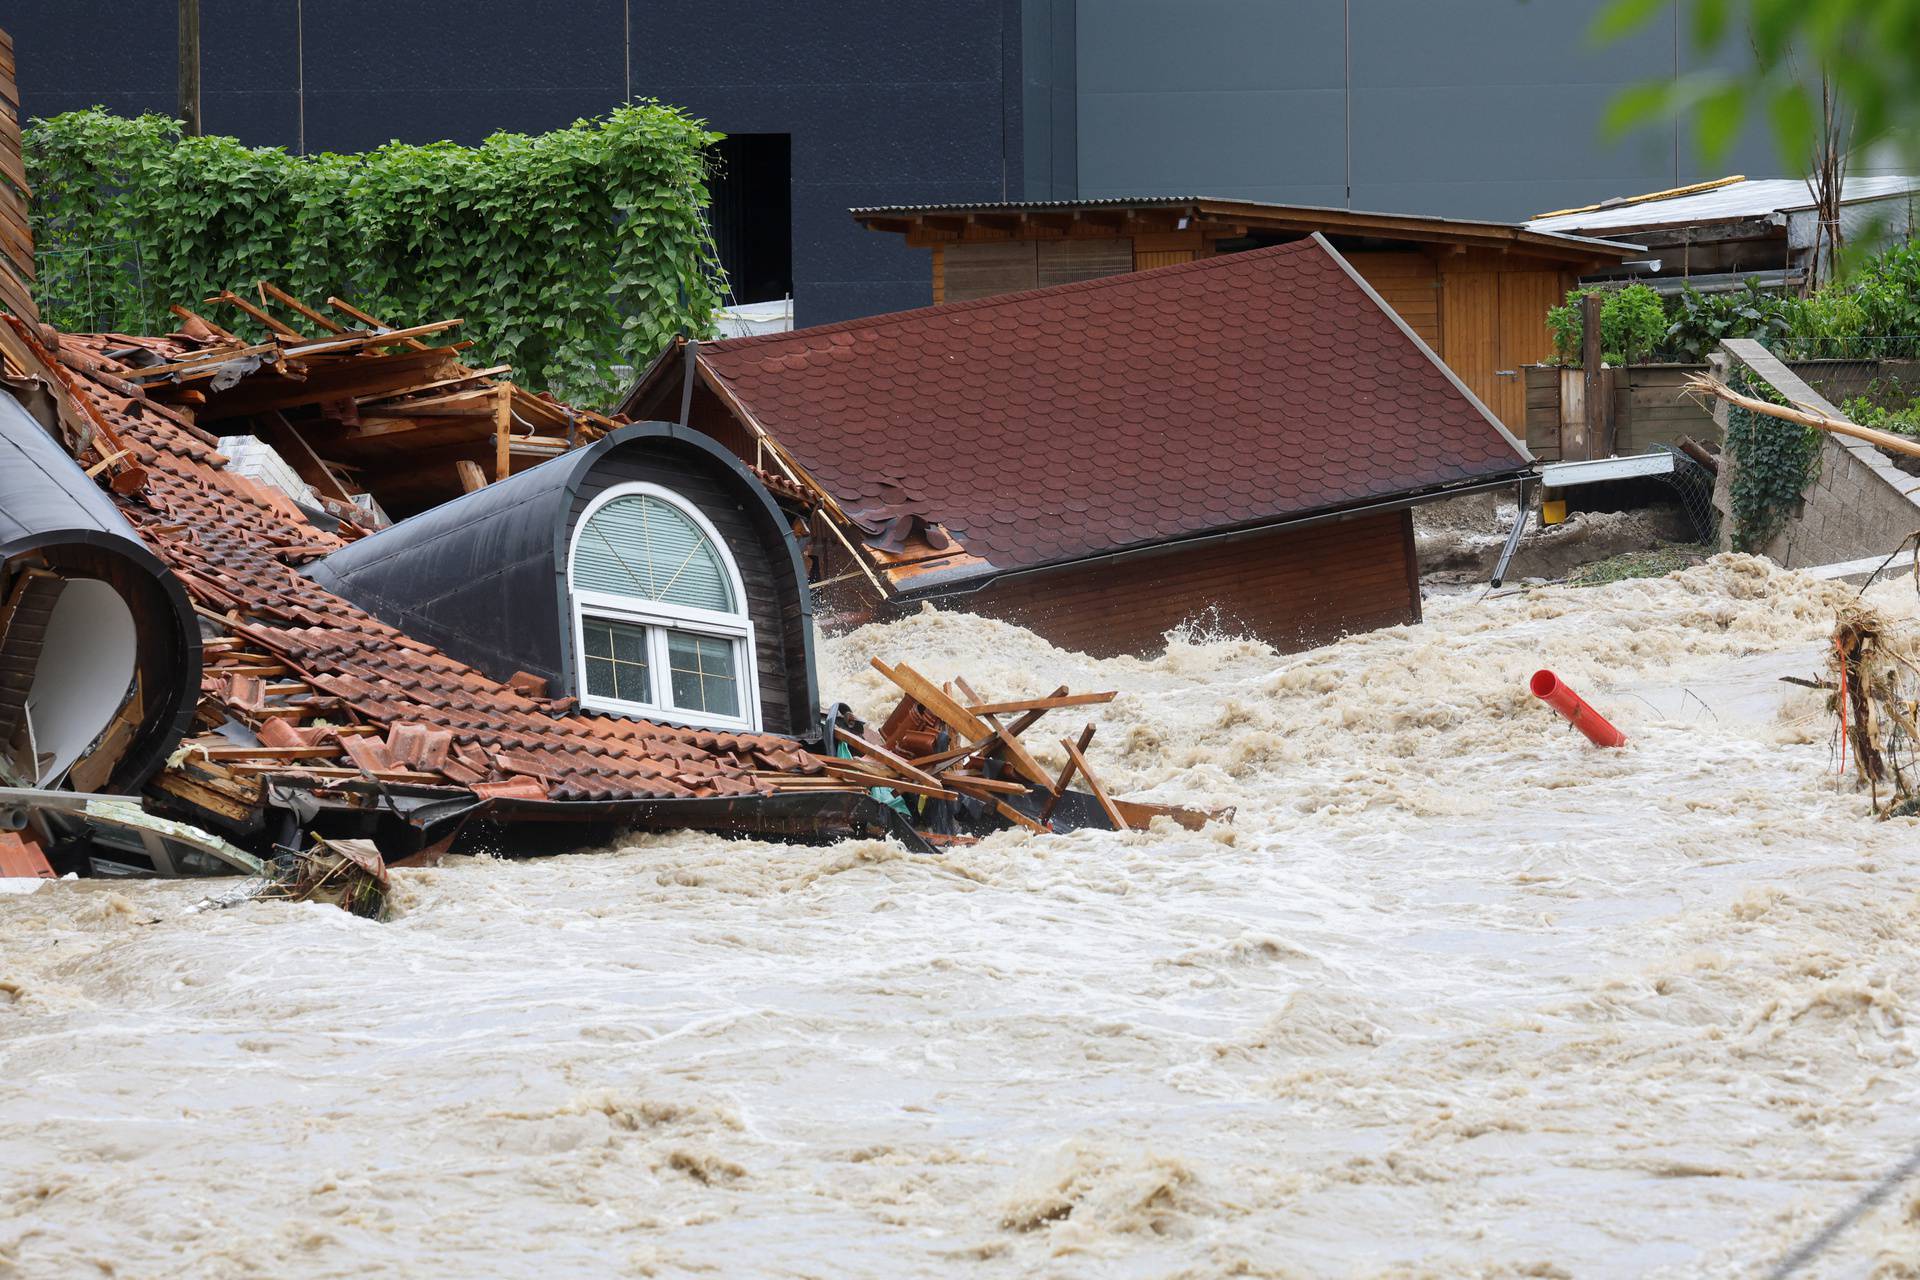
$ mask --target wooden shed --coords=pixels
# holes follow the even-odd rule
[[[1322,234],[1510,429],[1525,430],[1525,389],[1518,371],[1552,356],[1545,315],[1581,277],[1642,253],[1639,246],[1499,223],[1192,197],[1144,197],[1093,201],[859,208],[852,215],[868,229],[905,235],[910,245],[930,249],[933,301],[956,302],[1203,259]]]
[[[635,417],[678,416],[775,478],[774,490],[808,529],[811,575],[842,617],[886,615],[927,602],[1018,621],[1063,646],[1099,654],[1152,651],[1175,626],[1194,619],[1298,649],[1350,632],[1420,620],[1420,594],[1410,508],[1426,500],[1513,484],[1531,470],[1527,452],[1321,236],[1264,250],[785,333],[672,347],[641,378],[622,406]]]

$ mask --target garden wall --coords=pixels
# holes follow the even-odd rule
[[[1907,537],[1920,529],[1920,481],[1900,470],[1885,454],[1866,442],[1828,434],[1823,439],[1817,475],[1782,528],[1757,551],[1784,566],[1804,568],[1891,553]],[[1713,372],[1725,382],[1741,364],[1769,383],[1785,398],[1839,418],[1845,416],[1797,371],[1809,365],[1785,366],[1752,340],[1731,340],[1714,356]],[[1731,485],[1738,466],[1724,451],[1713,500],[1719,517],[1721,549],[1732,549]],[[1893,362],[1810,362],[1812,373],[1829,375],[1829,385],[1843,390],[1856,386],[1854,374],[1820,367],[1843,364],[1901,363],[1911,375],[1915,361]],[[1724,401],[1715,401],[1715,440],[1724,437],[1728,407]],[[1860,394],[1870,376],[1845,394]]]
[[[1710,370],[1707,364],[1645,364],[1606,369],[1605,376],[1611,381],[1617,455],[1640,454],[1657,445],[1674,445],[1682,435],[1707,442],[1720,439],[1723,424],[1717,424],[1715,414],[1682,393],[1688,377]],[[1577,367],[1538,365],[1524,368],[1526,391],[1526,444],[1541,461],[1578,460],[1562,457],[1562,421],[1578,412],[1583,371]],[[1898,383],[1910,389],[1920,389],[1920,361],[1905,359],[1878,360],[1823,360],[1792,362],[1786,365],[1802,382],[1835,405],[1868,392],[1875,383]]]

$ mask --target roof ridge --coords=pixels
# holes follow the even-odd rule
[[[953,315],[1008,305],[1037,296],[1059,297],[1066,294],[1127,285],[1148,278],[1163,278],[1174,274],[1221,268],[1237,263],[1265,260],[1312,247],[1317,243],[1312,235],[1296,241],[1141,270],[1131,270],[1104,276],[958,302],[939,303],[788,331],[701,342],[699,351],[733,352],[800,338],[881,327],[933,313]]]

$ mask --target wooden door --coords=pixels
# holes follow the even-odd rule
[[[1526,402],[1524,366],[1548,361],[1554,352],[1546,320],[1547,311],[1560,303],[1571,284],[1570,276],[1555,270],[1506,271],[1499,275],[1500,309],[1496,377],[1497,399],[1488,399],[1489,406],[1514,434],[1524,437]],[[1511,376],[1503,376],[1503,371],[1511,371]]]
[[[1451,369],[1503,421],[1508,421],[1498,402],[1500,378],[1494,375],[1499,367],[1499,330],[1500,274],[1487,270],[1448,271],[1443,268],[1441,298],[1441,328],[1443,343],[1440,354]],[[1520,398],[1519,408],[1524,409],[1524,397]]]

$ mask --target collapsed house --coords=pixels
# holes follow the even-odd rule
[[[873,662],[902,692],[886,723],[869,728],[841,704],[823,708],[814,656],[813,597],[798,532],[784,507],[809,491],[749,465],[703,432],[581,411],[463,360],[458,318],[394,326],[338,297],[311,305],[266,281],[171,310],[181,323],[167,335],[63,334],[40,322],[9,40],[0,30],[0,876],[248,874],[250,887],[222,896],[334,901],[362,915],[384,913],[389,859],[432,859],[457,845],[521,853],[566,849],[635,829],[687,829],[813,839],[888,833],[919,849],[1000,828],[1143,827],[1162,815],[1192,825],[1206,815],[1110,797],[1086,760],[1094,729],[1061,741],[1068,763],[1050,773],[1020,740],[1049,711],[1106,702],[1112,692],[986,701],[959,680],[939,685],[903,662]]]
[[[0,722],[8,728],[0,819],[30,818],[51,868],[120,874],[262,870],[265,857],[315,840],[399,859],[476,846],[531,852],[569,848],[635,829],[685,828],[812,839],[887,832],[924,849],[928,835],[969,835],[997,827],[1141,826],[1174,809],[1116,801],[1099,787],[1078,743],[1069,772],[1044,771],[1018,739],[1044,712],[1112,697],[1069,693],[995,704],[933,683],[904,663],[879,664],[902,690],[901,706],[877,734],[819,696],[810,588],[792,522],[755,471],[708,436],[680,425],[579,417],[580,436],[557,456],[517,462],[522,433],[457,440],[435,414],[450,381],[502,407],[498,435],[512,433],[517,388],[460,365],[451,347],[414,347],[421,330],[364,326],[339,334],[249,343],[186,313],[187,326],[168,336],[65,335],[0,314],[7,394],[0,395],[0,601]],[[382,435],[424,434],[437,444],[382,466],[342,463],[372,415],[351,419],[341,389],[375,384]],[[432,483],[464,485],[463,449],[503,458],[499,476],[391,525],[381,512]],[[140,796],[139,805],[74,794],[74,788]]]
[[[805,530],[812,578],[841,617],[861,618],[931,602],[1020,622],[1060,645],[1101,655],[1152,650],[1172,627],[1204,614],[1284,648],[1302,648],[1354,631],[1419,621],[1420,591],[1410,509],[1424,501],[1516,485],[1532,468],[1527,450],[1322,236],[1150,270],[772,335],[673,346],[640,377],[620,407],[631,417],[677,419],[711,436],[741,459],[784,480],[777,496]]]

